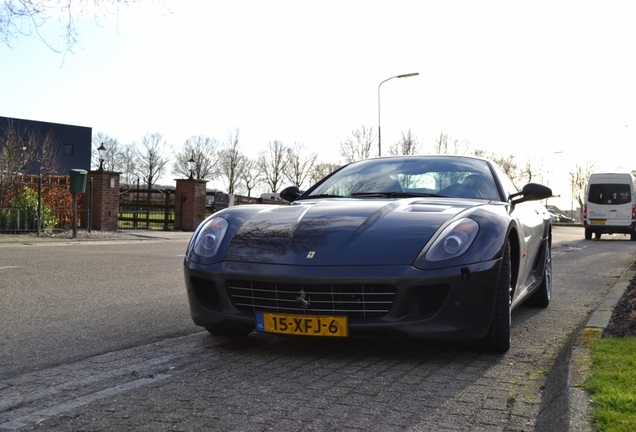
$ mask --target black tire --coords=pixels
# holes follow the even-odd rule
[[[545,308],[549,305],[551,299],[552,289],[552,273],[551,250],[551,239],[549,239],[547,243],[545,255],[545,265],[542,282],[538,289],[530,297],[526,302],[529,306]]]
[[[636,241],[636,233],[630,233],[630,240],[632,241]]]
[[[212,327],[207,327],[206,330],[211,334],[218,337],[230,339],[236,339],[243,338],[250,334],[252,331],[251,329],[237,328]]]
[[[586,228],[585,231],[585,239],[587,240],[591,240],[592,238],[592,233],[591,229]]]
[[[511,255],[509,242],[506,240],[499,276],[497,282],[496,292],[490,328],[487,334],[480,342],[481,347],[485,350],[500,353],[504,353],[508,351],[510,347],[511,323]]]
[[[595,232],[594,235],[595,235],[595,239],[600,239],[601,237],[601,233],[599,232]]]

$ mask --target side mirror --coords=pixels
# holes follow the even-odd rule
[[[509,199],[511,200],[512,204],[517,204],[528,201],[537,201],[542,199],[546,199],[552,197],[552,190],[548,187],[540,184],[534,183],[529,183],[524,186],[520,192],[510,195]]]
[[[289,202],[293,202],[302,194],[297,186],[289,186],[281,191],[280,193],[280,197],[285,200]]]

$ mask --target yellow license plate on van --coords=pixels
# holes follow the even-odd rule
[[[256,315],[256,331],[294,335],[311,336],[348,337],[348,321],[346,316],[325,316],[303,315],[281,314],[258,312]]]
[[[607,220],[603,220],[597,219],[596,220],[592,220],[591,223],[593,225],[605,225],[606,221]]]

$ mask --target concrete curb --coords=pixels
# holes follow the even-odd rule
[[[585,324],[576,330],[557,358],[547,377],[546,386],[542,400],[539,414],[535,427],[535,431],[549,431],[556,430],[563,431],[592,432],[596,430],[591,418],[591,405],[589,393],[585,388],[585,383],[592,369],[592,361],[590,347],[592,342],[602,336],[603,330],[608,326],[614,309],[636,274],[632,264],[623,274]]]
[[[87,235],[84,229],[78,233],[78,238],[74,239],[64,235],[53,236],[49,235],[38,236],[29,234],[0,234],[0,244],[24,244],[28,245],[42,243],[65,243],[88,242],[110,241],[125,240],[167,240],[190,239],[193,233],[192,232],[176,231],[130,230],[124,230],[113,232],[109,232],[93,231],[92,235]]]

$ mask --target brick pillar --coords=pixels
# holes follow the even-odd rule
[[[205,219],[206,195],[206,189],[207,181],[188,179],[176,179],[175,210],[175,220],[174,224],[175,230],[190,231],[194,231],[199,224]]]
[[[93,191],[92,204],[92,225],[90,229],[104,231],[117,231],[118,227],[119,199],[119,185],[120,173],[116,172],[102,171],[89,171],[87,174],[87,188],[86,193],[82,195],[83,200],[82,204],[84,208],[88,208],[89,191],[91,178]],[[82,214],[82,226],[88,226],[88,214]]]

